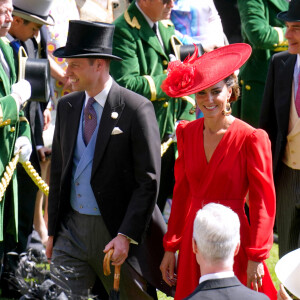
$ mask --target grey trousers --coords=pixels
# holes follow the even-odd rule
[[[281,172],[279,177],[276,181],[276,195],[277,199],[276,218],[278,235],[279,249],[279,257],[283,256],[289,252],[296,249],[300,246],[299,242],[300,226],[300,170],[295,170],[290,168],[284,164],[282,164]]]
[[[53,249],[52,262],[50,267],[52,279],[63,289],[70,299],[88,299],[89,294],[95,282],[97,275],[108,293],[113,287],[113,279],[114,267],[111,266],[112,275],[108,276],[104,276],[103,271],[103,263],[104,255],[103,250],[108,242],[112,239],[105,225],[101,216],[84,215],[72,210],[66,217],[54,245]],[[147,283],[126,261],[121,267],[120,286],[120,300],[134,299],[149,300],[154,299],[146,293]]]

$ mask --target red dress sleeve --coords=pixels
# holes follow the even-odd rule
[[[273,179],[271,145],[266,132],[260,129],[253,131],[246,141],[247,172],[249,183],[249,204],[250,226],[249,246],[246,249],[248,259],[258,262],[265,260],[268,256],[273,243],[273,231],[276,209],[275,191]]]
[[[176,252],[179,248],[180,243],[182,238],[182,235],[188,214],[190,206],[189,187],[189,183],[186,176],[185,169],[184,144],[184,129],[189,122],[187,121],[183,121],[179,123],[176,130],[178,153],[178,157],[175,163],[174,171],[175,173],[175,184],[173,192],[173,196],[170,217],[168,223],[168,230],[164,237],[163,242],[164,247],[165,251]]]

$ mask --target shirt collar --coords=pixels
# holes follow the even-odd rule
[[[297,61],[296,62],[298,71],[300,74],[300,54],[297,54]]]
[[[139,6],[137,2],[135,4],[146,20],[150,27],[151,28],[153,27],[154,23],[142,10]],[[156,22],[157,28],[158,26],[158,22]]]
[[[7,33],[6,38],[7,36],[7,39],[11,42],[15,40],[16,40],[11,34]]]
[[[100,93],[93,97],[96,101],[97,102],[98,102],[103,108],[105,104],[108,96],[108,94],[111,88],[112,84],[112,79],[110,75],[109,78],[106,84],[106,86]],[[87,103],[90,97],[87,93],[86,91],[85,94],[85,107]]]
[[[234,277],[234,272],[232,271],[228,271],[224,272],[220,272],[216,273],[206,274],[200,277],[199,283],[203,283],[202,282],[207,280],[218,279],[225,278]]]

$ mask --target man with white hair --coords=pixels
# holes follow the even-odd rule
[[[238,253],[240,246],[240,224],[238,215],[229,208],[220,204],[210,203],[198,211],[194,221],[193,240],[193,250],[201,270],[201,276],[199,285],[192,294],[185,299],[195,300],[198,299],[231,299],[229,300],[241,299],[241,294],[244,300],[249,300],[253,299],[262,300],[269,299],[266,295],[254,291],[244,286],[233,273],[233,268],[234,256]]]

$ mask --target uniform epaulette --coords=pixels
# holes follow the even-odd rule
[[[170,20],[161,20],[160,22],[166,27],[174,26],[173,22]]]
[[[133,28],[135,28],[140,29],[141,27],[141,26],[138,21],[136,17],[134,16],[132,19],[132,21],[129,15],[129,14],[127,9],[124,13],[124,18],[127,23]]]

